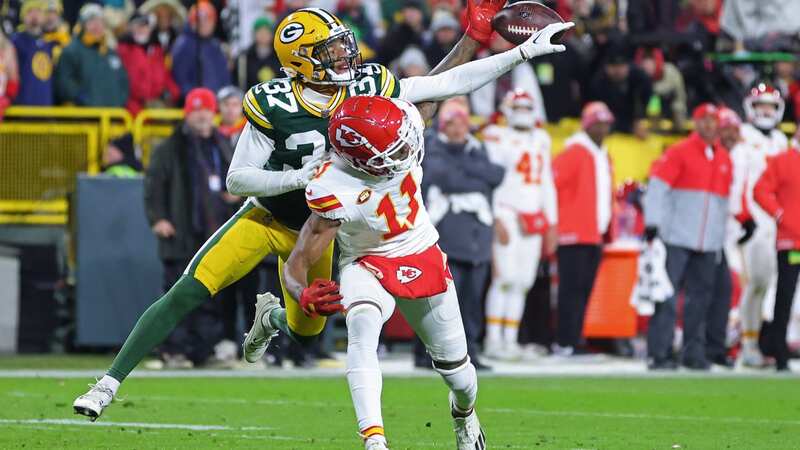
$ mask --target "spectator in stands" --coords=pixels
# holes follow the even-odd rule
[[[712,104],[704,104],[695,109],[693,116],[696,130],[687,138],[668,148],[665,154],[652,166],[649,185],[644,198],[645,236],[649,242],[659,236],[667,248],[666,269],[676,294],[663,303],[657,303],[648,327],[648,346],[649,368],[656,370],[676,368],[671,352],[676,322],[677,299],[681,289],[686,293],[683,314],[683,347],[680,361],[683,366],[695,370],[708,370],[710,366],[709,356],[719,357],[707,342],[708,330],[726,327],[728,311],[712,311],[716,281],[720,263],[724,258],[725,231],[729,213],[729,194],[733,179],[733,167],[728,153],[718,142],[718,110]]]
[[[493,235],[492,193],[504,178],[504,168],[490,162],[485,147],[469,133],[469,111],[462,98],[444,102],[438,117],[438,133],[429,135],[426,141],[426,156],[424,160],[426,203],[432,220],[441,234],[439,244],[448,256],[448,261],[459,296],[459,301],[467,339],[468,352],[473,363],[478,370],[487,368],[478,360],[479,340],[483,330],[483,294],[490,278]]]
[[[246,123],[242,108],[244,92],[236,86],[231,85],[220,90],[217,95],[220,113],[220,119],[219,132],[230,141],[232,147],[235,148],[238,139]]]
[[[542,56],[531,61],[539,84],[548,121],[555,124],[564,117],[579,117],[583,95],[582,88],[587,78],[587,70],[585,58],[577,50],[580,46],[577,38],[569,33],[562,41],[566,47],[566,51],[562,53]]]
[[[2,120],[7,107],[11,105],[19,90],[19,75],[16,51],[13,44],[6,36],[2,30],[0,30],[0,121]]]
[[[510,71],[473,92],[470,96],[470,103],[474,114],[489,118],[499,111],[500,104],[507,94],[516,90],[520,90],[530,93],[534,103],[534,120],[540,123],[547,122],[547,115],[538,82],[531,63],[527,62],[520,64]],[[494,54],[501,53],[514,47],[513,45],[498,34],[493,33],[490,43],[489,51]]]
[[[588,99],[604,102],[615,113],[614,131],[629,133],[636,131],[638,135],[642,135],[642,128],[646,126],[643,120],[646,116],[646,109],[653,92],[652,84],[646,73],[641,69],[632,64],[626,48],[620,41],[608,48],[603,65],[593,77],[588,88]]]
[[[628,3],[626,18],[628,31],[637,44],[654,45],[677,38],[675,31],[675,22],[679,13],[679,4],[674,0],[638,0]]]
[[[722,30],[733,38],[736,43],[735,49],[762,50],[771,50],[770,43],[775,41],[778,35],[792,36],[797,34],[800,29],[800,2],[781,0],[725,0],[722,4],[720,23]],[[712,0],[706,0],[708,4]]]
[[[776,359],[776,367],[778,371],[789,371],[788,362],[790,355],[786,340],[788,324],[791,316],[793,301],[800,271],[800,200],[800,150],[792,148],[768,160],[767,168],[756,184],[754,192],[755,201],[777,222],[778,277],[773,318],[771,324],[765,326],[764,334],[767,339],[767,349]]]
[[[137,158],[132,135],[127,133],[109,142],[103,153],[103,173],[112,176],[120,178],[127,178],[139,176],[142,170],[142,165],[138,158]]]
[[[353,32],[358,43],[358,47],[362,54],[363,60],[371,60],[375,58],[378,45],[377,39],[374,34],[374,26],[367,15],[366,9],[362,0],[341,0],[338,2],[337,15]]]
[[[56,44],[52,42],[46,42],[42,37],[44,21],[44,11],[48,4],[43,0],[25,0],[21,9],[22,24],[19,31],[10,36],[16,50],[19,70],[19,91],[14,102],[15,104],[37,106],[49,106],[53,104],[54,100],[53,74],[54,70],[54,51]]]
[[[798,80],[798,73],[795,61],[776,61],[773,66],[773,84],[780,92],[782,98],[786,99],[786,105],[784,115],[781,121],[788,122],[795,122],[800,112],[798,105],[800,102],[800,80]]]
[[[71,40],[71,37],[68,25],[63,19],[63,5],[61,0],[48,0],[43,27],[43,39],[48,42],[55,42],[58,48],[62,49],[68,45]]]
[[[613,186],[612,165],[604,141],[608,135],[615,117],[603,102],[591,102],[584,106],[581,116],[581,130],[566,141],[566,149],[553,160],[553,175],[557,193],[558,215],[558,245],[557,252],[559,277],[557,338],[552,350],[554,355],[569,356],[581,351],[582,335],[585,312],[602,256],[603,241],[610,228],[612,212]]]
[[[274,52],[273,43],[273,22],[264,16],[253,22],[253,42],[247,50],[238,56],[235,62],[233,76],[236,83],[241,89],[245,90],[259,83],[283,76],[278,59]]]
[[[128,78],[124,67],[117,53],[109,47],[106,34],[107,30],[102,8],[96,4],[89,3],[81,8],[75,37],[62,53],[55,71],[56,95],[60,102],[66,102],[80,106],[121,107],[125,106],[129,91]]]
[[[393,73],[397,75],[399,79],[414,76],[420,76],[425,75],[431,70],[422,51],[416,47],[409,47],[395,60]]]
[[[199,87],[205,87],[215,92],[231,83],[227,60],[222,48],[220,41],[213,37],[217,21],[217,12],[213,5],[207,2],[200,2],[191,7],[189,14],[189,28],[178,39],[175,43],[172,52],[173,64],[172,69],[174,78],[180,89],[182,95],[186,95],[193,89]]]
[[[204,88],[197,88],[188,93],[184,107],[185,121],[176,127],[172,135],[156,147],[145,175],[145,206],[148,219],[159,242],[159,254],[164,267],[164,289],[169,289],[180,276],[194,253],[211,234],[229,218],[231,206],[238,203],[239,198],[227,193],[224,180],[232,157],[233,150],[228,140],[219,133],[213,122],[217,106],[214,93]],[[223,326],[219,318],[219,306],[215,301],[207,303],[188,316],[167,340],[162,349],[166,367],[185,367],[204,363],[211,355],[214,345],[222,338]]]
[[[648,48],[642,47],[637,50],[635,58],[636,63],[653,82],[653,90],[654,96],[650,100],[650,105],[646,108],[649,117],[666,118],[673,120],[673,130],[683,130],[687,112],[687,96],[683,78],[679,70],[671,63],[665,60],[663,52],[657,48]]]
[[[423,35],[425,31],[424,19],[425,19],[423,6],[421,0],[404,0],[403,6],[399,12],[399,20],[391,25],[380,46],[376,60],[380,64],[387,65],[400,55],[404,50],[410,46],[416,46],[421,48],[423,45]]]
[[[148,0],[140,6],[139,11],[144,14],[155,16],[155,29],[152,35],[152,40],[160,46],[165,54],[170,54],[172,47],[184,25],[187,13],[185,8],[181,3],[176,0]]]
[[[444,10],[434,12],[429,29],[433,36],[425,45],[423,49],[429,66],[434,67],[446,56],[455,45],[461,36],[461,25],[453,14]]]
[[[130,20],[127,33],[121,37],[117,49],[130,81],[130,92],[126,107],[132,115],[136,115],[144,108],[151,108],[166,107],[175,105],[180,96],[179,89],[166,65],[166,57],[160,45],[151,41],[152,27],[147,16],[135,13]]]

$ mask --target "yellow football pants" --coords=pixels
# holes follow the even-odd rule
[[[291,330],[301,336],[315,336],[321,332],[325,324],[325,317],[308,318],[301,310],[297,301],[284,289],[283,264],[288,258],[298,238],[298,233],[289,229],[273,219],[269,213],[248,201],[239,211],[211,236],[195,255],[185,272],[201,282],[213,296],[248,273],[270,253],[279,256],[279,275],[286,306],[288,324]],[[333,243],[319,261],[312,266],[308,274],[308,283],[318,278],[329,280],[332,272]]]

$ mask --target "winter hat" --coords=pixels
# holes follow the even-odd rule
[[[184,109],[184,113],[187,114],[194,111],[203,110],[209,110],[215,112],[217,111],[217,102],[214,93],[210,90],[206,88],[195,88],[188,93],[185,100]]]

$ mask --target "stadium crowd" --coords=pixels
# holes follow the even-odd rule
[[[743,176],[748,182],[736,189],[736,139],[727,146],[719,141],[724,125],[740,129],[739,116],[752,123],[751,87],[764,82],[768,93],[781,98],[774,124],[754,127],[772,133],[778,123],[800,120],[800,74],[793,55],[800,53],[800,3],[777,0],[542,0],[577,25],[564,39],[568,51],[535,59],[473,93],[469,98],[446,102],[427,138],[426,174],[433,182],[424,187],[432,215],[441,204],[437,222],[460,296],[472,361],[480,368],[479,339],[485,334],[484,354],[499,359],[520,357],[519,341],[529,343],[527,351],[569,357],[609,343],[586,343],[582,338],[584,314],[606,243],[625,233],[666,244],[666,276],[677,291],[685,289],[683,354],[678,361],[671,352],[680,294],[656,305],[648,334],[648,353],[652,369],[673,369],[679,364],[704,371],[712,363],[730,366],[728,321],[734,289],[725,260],[726,228],[748,237],[777,223],[779,259],[778,299],[771,334],[785,337],[799,262],[796,214],[798,188],[785,188],[786,166],[770,163],[766,178]],[[148,217],[159,240],[167,287],[171,286],[194,252],[242,201],[224,191],[225,174],[239,132],[246,124],[240,106],[246,89],[282,74],[272,47],[274,24],[297,7],[318,6],[334,12],[354,30],[363,59],[387,65],[399,78],[425,74],[445,56],[460,38],[465,19],[462,0],[263,0],[258,2],[153,0],[86,2],[51,0],[5,1],[0,39],[0,113],[10,105],[124,107],[134,116],[145,108],[184,108],[187,120],[155,150],[146,175]],[[236,309],[241,302],[250,318],[256,281],[244,279],[221,310],[197,310],[161,349],[166,364],[176,367],[207,363],[219,341],[237,341]],[[603,141],[612,132],[631,134],[644,142],[654,132],[686,133],[691,119],[696,131],[655,164],[651,175],[660,187],[642,196],[642,189],[633,185],[615,192],[614,170]],[[103,156],[106,172],[126,176],[143,170],[129,136],[112,141]],[[707,196],[682,203],[694,177],[712,177],[715,170],[727,171],[730,181],[717,180],[708,193],[719,205],[714,217],[695,217]],[[581,129],[567,141],[565,150],[550,163],[550,142],[545,132],[531,125],[557,122],[565,118],[580,118]],[[537,178],[536,206],[502,209],[514,197],[503,178],[513,171]],[[499,149],[514,145],[514,132],[533,134],[542,154],[535,161],[504,160]],[[494,258],[515,242],[531,252],[503,257],[531,260],[529,273],[504,279]],[[560,274],[556,327],[551,326],[549,292],[534,285],[549,282],[552,272]],[[789,352],[784,339],[767,337],[766,351],[785,369]],[[742,341],[757,366],[760,320],[742,332]],[[625,230],[615,213],[629,204],[635,209],[636,224]],[[506,51],[512,45],[496,34],[480,56]],[[742,196],[765,213],[751,218],[734,205]],[[211,337],[209,321],[224,317],[216,337],[199,349],[196,336]],[[625,342],[610,342],[614,351],[632,357],[634,350]],[[419,367],[431,367],[420,350],[414,360]],[[308,358],[296,348],[290,356],[303,365]],[[514,124],[515,113],[527,119],[530,129]],[[202,157],[181,159],[175,147]],[[163,190],[165,176],[183,180]],[[703,242],[706,225],[719,233]],[[684,218],[680,226],[669,222],[671,216]],[[218,127],[212,123],[215,111],[222,116]],[[557,272],[547,264],[557,254]],[[267,261],[268,272],[275,272],[275,261]],[[799,158],[787,155],[787,167]],[[202,176],[180,177],[195,170]],[[273,279],[271,292],[281,292]]]

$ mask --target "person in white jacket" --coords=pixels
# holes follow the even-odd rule
[[[554,251],[556,240],[553,233],[557,222],[557,198],[550,165],[551,140],[547,133],[536,125],[533,97],[527,91],[517,90],[508,93],[503,103],[503,112],[508,122],[507,126],[491,125],[484,130],[484,137],[490,160],[506,169],[504,180],[494,193],[494,207],[496,236],[493,248],[493,279],[487,296],[487,332],[484,350],[488,357],[499,359],[517,359],[520,355],[520,347],[517,341],[520,321],[524,311],[526,295],[534,283],[544,244],[549,255]]]

